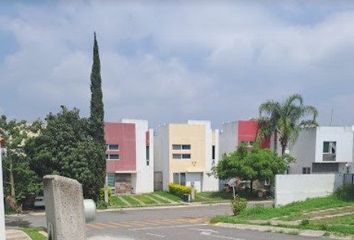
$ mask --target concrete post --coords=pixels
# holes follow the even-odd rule
[[[4,203],[4,199],[3,184],[3,180],[2,157],[2,142],[0,137],[0,239],[6,239],[5,232],[5,218]]]
[[[82,186],[78,181],[68,178],[55,175],[48,175],[43,178],[44,184],[44,198],[45,202],[48,236],[48,240],[85,240],[86,238],[85,221]]]

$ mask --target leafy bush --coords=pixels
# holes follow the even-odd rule
[[[302,221],[301,219],[300,225],[303,226],[309,225],[309,223],[310,223],[308,219],[303,219]]]
[[[245,198],[241,198],[238,196],[236,196],[235,199],[234,199],[231,201],[232,207],[233,212],[235,216],[239,215],[245,208],[246,210],[247,204],[247,200]]]
[[[180,185],[178,184],[172,183],[170,184],[169,185],[169,191],[170,193],[180,197],[184,197],[182,196],[186,194],[191,194],[191,187],[187,186]]]
[[[108,204],[104,201],[102,200],[98,200],[96,204],[98,210],[99,209],[107,209],[108,208]]]
[[[337,189],[335,193],[335,196],[340,199],[342,200],[349,201],[353,201],[354,199],[354,186],[352,185],[343,185],[343,186]]]
[[[108,187],[103,187],[105,188],[101,188],[99,194],[99,200],[104,201],[104,198],[105,190],[109,191],[108,192],[108,202],[110,206],[112,202],[112,189]]]

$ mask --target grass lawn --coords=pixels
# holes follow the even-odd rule
[[[22,229],[27,235],[31,237],[32,240],[46,240],[47,238],[38,232],[42,230],[38,228],[22,228]]]
[[[219,191],[221,192],[198,192],[196,195],[196,202],[229,202],[233,197],[232,193],[223,191]]]
[[[182,200],[179,197],[164,191],[160,191],[153,193],[156,194],[168,199],[170,199],[170,200],[178,203]]]
[[[220,222],[231,223],[242,223],[255,224],[254,220],[262,220],[260,224],[270,224],[272,220],[279,220],[283,221],[281,225],[287,226],[292,228],[307,229],[322,230],[332,232],[350,234],[354,234],[354,214],[340,217],[335,216],[328,218],[317,220],[313,220],[308,216],[316,217],[316,214],[323,214],[320,210],[349,206],[354,206],[354,201],[346,201],[339,199],[334,196],[330,196],[328,197],[316,198],[305,200],[307,201],[293,203],[279,208],[270,208],[258,207],[246,209],[237,216],[217,216],[211,219],[212,223]],[[295,226],[287,225],[287,221],[293,221],[298,220],[299,224]],[[329,211],[333,215],[333,211]]]
[[[129,206],[118,197],[116,196],[112,196],[111,203],[112,206],[115,207],[126,207]]]
[[[111,203],[111,207],[115,208],[116,207],[122,207],[120,208],[129,207],[138,207],[145,206],[162,205],[175,204],[179,204],[181,200],[180,198],[167,192],[158,191],[160,192],[156,192],[148,194],[126,195],[117,196],[113,195],[112,198]],[[127,201],[130,205],[126,204]],[[143,203],[145,204],[140,204]]]
[[[119,196],[122,198],[130,204],[130,205],[135,206],[141,206],[140,202],[138,201],[133,197],[129,195],[125,195],[123,196]]]
[[[148,205],[157,204],[159,203],[157,203],[148,197],[148,195],[134,195],[133,197],[139,200],[145,204]]]
[[[299,228],[306,229],[312,229],[321,230],[346,234],[354,234],[354,214],[339,217],[335,217],[327,219],[317,220],[312,220],[308,221],[308,224],[301,224]]]

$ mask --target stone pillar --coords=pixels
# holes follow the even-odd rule
[[[84,210],[82,186],[78,181],[68,178],[55,175],[48,175],[43,178],[44,184],[44,195],[46,214],[48,234],[48,240],[86,240],[86,234]]]

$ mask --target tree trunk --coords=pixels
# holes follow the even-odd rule
[[[274,137],[273,141],[274,147],[273,145],[274,149],[273,149],[276,154],[277,152],[277,146],[278,144],[277,137],[278,139],[277,135],[277,131],[274,131]]]
[[[282,156],[284,156],[287,144],[284,145],[284,144],[281,145],[282,149],[281,150]]]
[[[13,163],[11,157],[10,159],[9,175],[10,189],[10,196],[14,198],[15,199],[16,199],[15,192],[15,186],[13,172]]]

